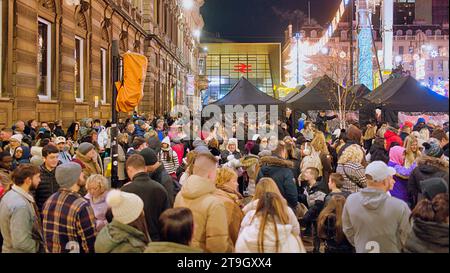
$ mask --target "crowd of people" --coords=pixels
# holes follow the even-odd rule
[[[238,139],[237,132],[241,126],[255,126],[238,120],[229,133],[218,123],[206,131],[199,130],[192,122],[181,115],[156,117],[135,114],[126,120],[119,120],[117,179],[111,179],[111,123],[102,124],[101,120],[84,119],[65,128],[61,122],[18,121],[10,128],[2,128],[0,136],[0,210],[1,252],[6,253],[95,253],[166,253],[170,252],[303,253],[307,251],[333,253],[392,252],[448,252],[449,215],[448,208],[449,158],[449,142],[448,123],[439,126],[419,117],[416,124],[406,122],[397,126],[377,121],[350,124],[347,128],[328,132],[327,121],[335,118],[321,112],[314,121],[307,120],[295,131],[287,120],[278,120],[278,134],[266,136],[255,134],[247,140]]]

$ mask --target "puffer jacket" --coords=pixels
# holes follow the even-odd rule
[[[267,223],[264,232],[263,240],[264,246],[264,253],[304,253],[306,252],[302,242],[299,236],[294,235],[292,225],[288,224],[282,224],[277,220],[275,224],[272,222]],[[243,218],[243,227],[240,232],[236,245],[236,253],[256,253],[260,252],[258,245],[259,231],[261,223],[260,218],[254,215],[256,211],[251,211]],[[278,240],[278,250],[276,247],[277,238]],[[275,232],[275,226],[276,224],[277,232]]]
[[[216,188],[214,182],[202,177],[195,175],[191,175],[184,184],[181,190],[176,197],[174,207],[185,207],[191,209],[196,227],[194,230],[193,238],[191,246],[203,249],[205,252],[222,253],[232,251],[232,243],[229,236],[226,212],[222,199],[214,195]]]
[[[114,220],[106,226],[101,230],[97,236],[95,243],[95,253],[142,253],[146,246],[146,242],[144,233],[129,225],[124,224]]]
[[[420,219],[415,219],[413,223],[412,230],[408,237],[404,246],[401,252],[410,253],[449,253],[449,224],[424,221]]]
[[[389,152],[390,147],[391,143],[396,142],[401,146],[403,146],[403,142],[399,135],[389,130],[385,132],[384,136],[386,143],[385,149]]]
[[[408,184],[408,194],[410,201],[411,208],[414,208],[417,203],[422,199],[422,195],[420,187],[420,182],[425,180],[429,178],[438,177],[442,177],[448,184],[449,180],[449,172],[448,170],[449,166],[448,162],[441,159],[427,156],[423,156],[418,159],[416,168],[414,169],[409,177]]]
[[[272,156],[265,156],[260,159],[260,163],[261,167],[257,177],[256,181],[258,181],[263,177],[269,177],[273,179],[277,185],[283,197],[287,200],[288,204],[294,211],[298,204],[298,194],[297,189],[292,171],[293,166],[292,162],[283,159],[278,157]]]
[[[56,180],[55,175],[55,168],[53,171],[49,171],[45,166],[44,164],[40,166],[40,176],[41,180],[37,188],[34,193],[34,197],[36,202],[36,204],[40,212],[42,212],[42,209],[44,204],[51,195],[58,191],[59,187],[59,185]]]

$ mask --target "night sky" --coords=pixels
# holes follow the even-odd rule
[[[284,30],[291,21],[295,26],[297,21],[301,25],[308,17],[308,0],[205,0],[205,3],[201,10],[205,25],[202,36],[202,42],[209,42],[211,37],[217,37],[216,33],[220,33],[220,38],[232,41],[241,42],[282,42],[284,38]],[[311,6],[311,18],[315,19],[320,25],[326,25],[337,10],[340,0],[310,0]]]

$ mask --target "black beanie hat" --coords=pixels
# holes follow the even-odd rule
[[[421,181],[420,182],[420,186],[422,194],[423,192],[424,197],[431,201],[432,201],[434,197],[438,194],[443,193],[448,193],[448,183],[444,178],[438,177],[434,177]]]
[[[146,166],[151,166],[157,163],[158,162],[158,158],[157,155],[154,150],[150,148],[146,148],[141,151],[140,154],[144,158]]]

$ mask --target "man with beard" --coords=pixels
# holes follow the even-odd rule
[[[46,252],[51,253],[65,253],[69,252],[74,253],[94,253],[94,248],[96,231],[94,211],[89,202],[81,196],[78,192],[85,184],[85,179],[80,165],[73,162],[60,165],[56,168],[55,174],[56,180],[60,187],[58,191],[51,196],[44,204],[42,213],[43,217],[43,226],[46,248]]]
[[[4,195],[0,204],[0,228],[3,239],[2,253],[35,253],[43,251],[43,241],[42,228],[38,210],[30,191],[36,189],[40,182],[40,173],[39,168],[30,164],[22,164],[12,174],[12,179],[14,183],[11,189]]]

